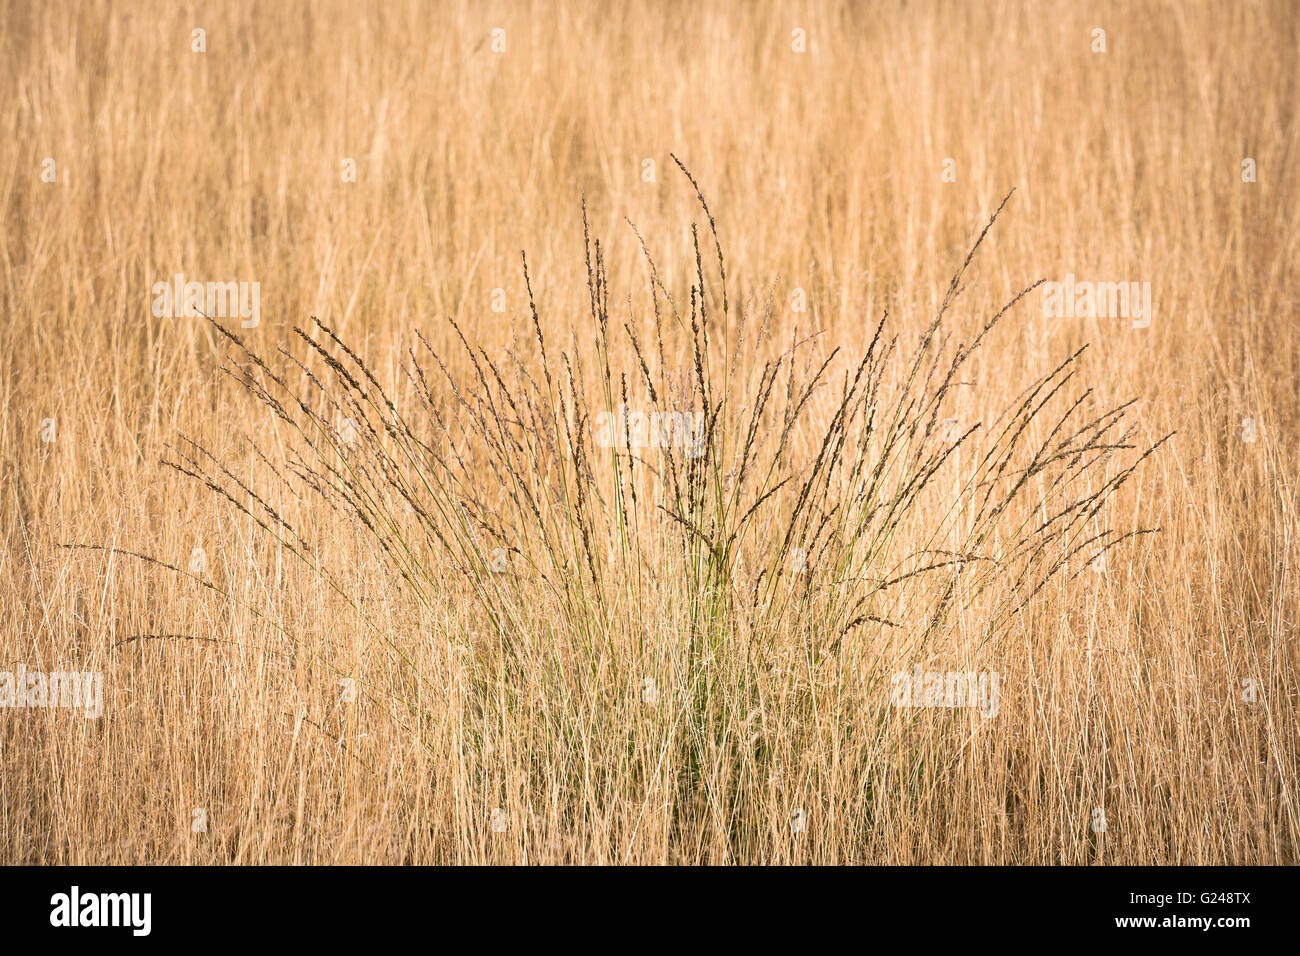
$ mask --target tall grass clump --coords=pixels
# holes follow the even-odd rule
[[[629,851],[645,828],[657,825],[688,858],[747,859],[780,840],[800,796],[783,789],[830,772],[856,777],[855,822],[865,846],[875,812],[876,768],[918,718],[889,709],[890,674],[938,657],[992,666],[1013,619],[1030,620],[1036,596],[1050,585],[1064,588],[1121,542],[1155,529],[1110,527],[1108,502],[1156,446],[1138,446],[1129,403],[1106,405],[1078,381],[1083,347],[1027,381],[1012,403],[975,418],[960,410],[980,406],[975,360],[1000,322],[1038,285],[1030,285],[962,335],[953,330],[968,270],[1007,201],[988,220],[916,340],[875,319],[865,351],[851,355],[814,329],[772,335],[775,288],[733,301],[717,225],[695,181],[681,162],[708,228],[691,227],[694,259],[683,288],[672,288],[634,225],[645,265],[645,289],[620,294],[610,287],[605,246],[582,217],[588,316],[559,339],[523,255],[529,311],[528,345],[490,354],[450,318],[446,335],[421,332],[389,376],[319,319],[294,330],[299,347],[266,354],[214,321],[228,345],[225,370],[280,423],[274,439],[253,438],[256,478],[181,435],[164,463],[207,486],[367,621],[367,594],[334,565],[338,554],[281,514],[275,499],[323,502],[381,562],[415,618],[442,615],[462,622],[468,680],[453,703],[469,716],[457,737],[469,758],[469,779],[490,790],[493,727],[517,726],[538,778],[513,797],[527,816],[550,807],[571,826],[602,815],[613,853]],[[375,625],[392,665],[363,681],[366,693],[434,749],[428,701],[454,693],[438,675],[410,673],[402,639]],[[793,764],[830,720],[837,728],[836,768]],[[893,783],[917,789],[941,770],[936,758],[918,753]],[[600,803],[616,792],[646,795],[636,813]],[[592,723],[606,731],[593,746]]]

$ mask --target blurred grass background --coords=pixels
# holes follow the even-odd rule
[[[105,671],[106,716],[97,722],[54,710],[0,713],[0,860],[7,862],[1295,862],[1297,846],[1297,262],[1297,8],[1283,3],[704,3],[689,4],[159,3],[0,3],[1,396],[0,661]],[[264,623],[144,564],[58,549],[62,542],[114,544],[184,565],[197,546],[298,633],[362,670],[369,660],[353,623],[300,576],[270,567],[245,528],[156,462],[177,429],[238,455],[238,432],[265,428],[265,411],[234,402],[213,335],[200,320],[154,318],[151,285],[172,277],[260,282],[262,320],[248,338],[271,351],[314,313],[382,366],[409,346],[413,327],[447,343],[446,315],[498,347],[528,332],[519,250],[526,249],[544,319],[561,336],[587,311],[580,208],[584,194],[617,291],[645,284],[629,216],[649,242],[671,287],[694,267],[685,225],[699,214],[668,152],[688,162],[717,217],[736,299],[774,284],[779,334],[820,329],[834,343],[861,350],[885,306],[907,330],[924,326],[987,214],[1015,187],[959,311],[979,317],[1037,278],[1152,282],[1154,321],[1142,330],[1121,319],[1044,319],[1035,299],[1006,323],[976,368],[983,394],[1002,402],[1086,341],[1089,383],[1109,400],[1142,397],[1143,441],[1177,429],[1176,442],[1126,487],[1121,521],[1162,527],[1076,591],[1057,594],[996,667],[1004,674],[1002,714],[991,728],[940,717],[887,730],[843,765],[835,757],[856,734],[829,711],[804,728],[755,717],[789,766],[779,779],[711,782],[712,806],[688,832],[662,810],[678,783],[624,771],[621,754],[674,733],[671,706],[646,716],[634,684],[596,690],[628,704],[602,725],[576,700],[563,736],[524,706],[487,713],[459,681],[475,647],[458,603],[411,637],[413,656],[448,692],[434,707],[438,749],[416,746],[376,711],[336,712],[336,686],[263,654]],[[203,635],[234,643],[120,640],[140,633]],[[382,604],[386,584],[360,556],[355,574]],[[903,772],[915,752],[936,757],[921,780]],[[314,723],[287,717],[291,697],[316,708]],[[734,813],[761,834],[736,849]],[[807,808],[808,833],[791,837],[791,808]],[[493,834],[488,811],[500,805],[514,825]],[[789,311],[794,288],[807,292],[808,313]],[[206,808],[208,832],[191,832],[193,809]],[[1105,834],[1089,827],[1096,807],[1106,808]],[[1242,182],[1244,158],[1256,160],[1257,182]],[[728,731],[748,738],[747,714]]]

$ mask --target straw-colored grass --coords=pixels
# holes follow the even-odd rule
[[[3,362],[0,669],[102,671],[105,713],[0,708],[0,863],[234,863],[1295,863],[1298,855],[1297,502],[1297,54],[1300,19],[1290,4],[1195,5],[705,4],[618,5],[234,4],[213,8],[8,3],[0,11]],[[154,317],[152,285],[182,272],[193,281],[258,281],[262,321]],[[1039,279],[1151,283],[1153,319],[1045,317]],[[997,711],[894,706],[894,675],[915,668],[997,675]],[[693,414],[654,448],[611,410]]]

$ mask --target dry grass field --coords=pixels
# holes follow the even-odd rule
[[[1246,864],[1300,860],[1300,514],[1300,132],[1300,13],[1292,2],[690,3],[32,3],[0,2],[0,539],[0,863]],[[1145,287],[1145,311],[1051,306],[1051,284]],[[256,310],[203,297],[205,318],[160,300],[177,277],[256,288]],[[102,714],[33,693],[64,672],[102,675]]]

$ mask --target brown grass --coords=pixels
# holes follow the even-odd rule
[[[1297,862],[1297,375],[1296,14],[1292,6],[908,4],[558,6],[288,4],[211,9],[3,4],[0,38],[3,355],[0,669],[103,671],[106,712],[98,721],[61,709],[0,709],[0,862],[1291,863]],[[180,272],[200,281],[259,281],[262,324],[153,317],[151,285]],[[1154,320],[1044,317],[1036,280],[1150,281]],[[602,448],[596,416],[617,406],[705,413],[702,450]],[[890,706],[891,674],[912,669],[998,673],[1000,711]],[[192,28],[207,30],[207,53],[190,52]],[[1242,158],[1256,159],[1259,182],[1242,182]]]

